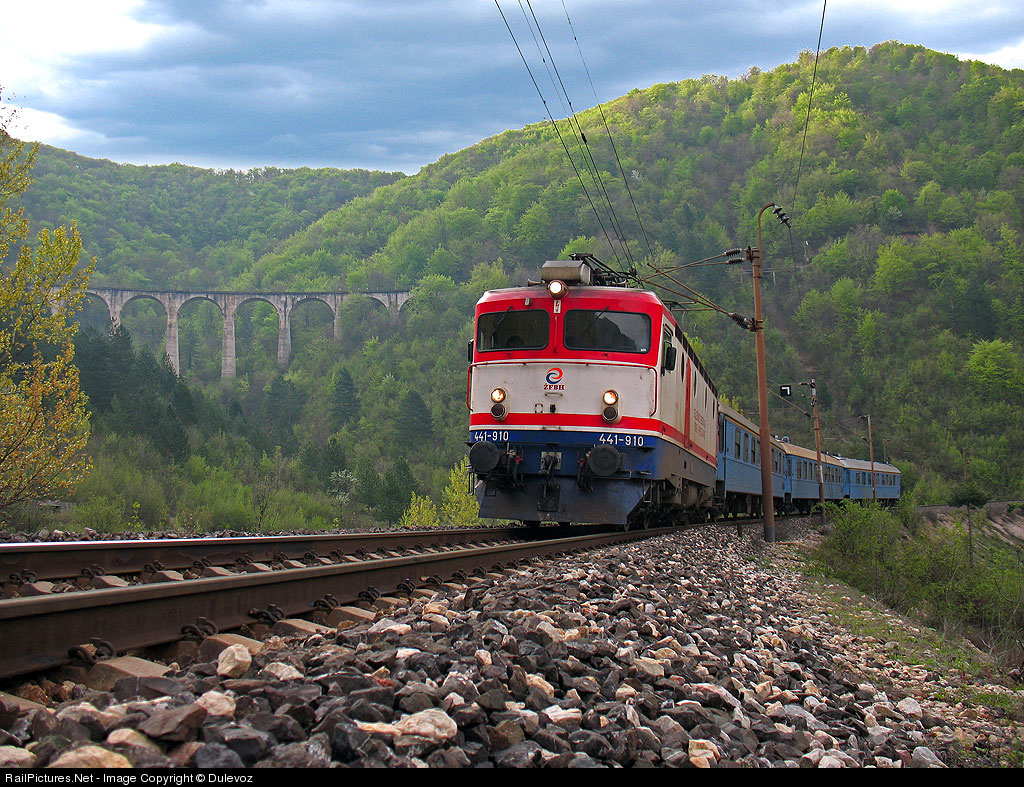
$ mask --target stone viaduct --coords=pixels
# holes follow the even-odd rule
[[[353,298],[366,297],[379,301],[393,314],[397,314],[411,296],[408,291],[346,292],[272,292],[172,291],[105,288],[89,288],[86,293],[104,302],[115,325],[119,323],[122,311],[127,304],[139,298],[153,299],[163,305],[167,316],[166,352],[175,370],[180,372],[178,341],[178,318],[183,305],[194,300],[211,301],[219,307],[224,318],[222,345],[222,377],[234,377],[236,373],[235,328],[235,313],[238,308],[249,301],[264,301],[276,309],[279,320],[278,345],[278,364],[286,368],[291,356],[291,314],[294,308],[304,302],[314,300],[323,302],[331,309],[335,322],[335,336],[339,335],[340,305]]]

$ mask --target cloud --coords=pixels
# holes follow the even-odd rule
[[[1024,37],[1018,43],[1009,45],[993,51],[973,53],[961,53],[960,57],[964,59],[980,60],[989,63],[995,64],[1007,69],[1017,69],[1024,68]]]
[[[238,167],[320,165],[380,167],[414,172],[425,163],[504,129],[538,121],[545,111],[492,0],[340,0],[107,0],[85,4],[40,0],[19,6],[16,25],[32,34],[0,33],[0,77],[18,104],[30,109],[44,140],[91,155],[136,162],[180,161]],[[617,97],[633,88],[710,73],[737,76],[754,65],[767,70],[816,45],[822,4],[808,0],[733,0],[727,3],[588,0],[565,0],[595,86],[591,88],[559,2],[533,2],[545,39],[535,41],[517,1],[502,0],[501,5],[556,117],[563,112],[541,58],[556,65],[577,110]],[[1024,4],[991,1],[981,6],[944,1],[832,0],[826,16],[822,47],[849,44],[869,45],[894,38],[943,50],[981,52],[1003,64],[1021,63]],[[33,20],[36,7],[50,14],[48,24]],[[44,46],[48,34],[59,46]]]
[[[18,108],[8,120],[7,129],[10,134],[20,138],[38,140],[46,139],[47,143],[59,147],[70,145],[86,145],[97,147],[109,145],[110,140],[103,135],[89,130],[70,126],[59,115],[29,108]]]

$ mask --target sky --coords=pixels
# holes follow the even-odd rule
[[[210,168],[246,170],[258,166],[363,168],[416,173],[422,166],[504,130],[542,121],[546,112],[494,0],[30,0],[0,9],[0,95],[9,133],[94,157],[135,164],[181,163]],[[822,15],[822,0],[521,0],[498,0],[555,116],[564,116],[526,20],[532,11],[576,111],[653,84],[713,74],[737,77],[755,66],[766,71],[815,49]],[[1017,0],[828,0],[821,48],[898,40],[1009,68],[1024,68],[1024,3]]]

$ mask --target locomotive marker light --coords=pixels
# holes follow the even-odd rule
[[[490,411],[493,417],[498,420],[503,420],[507,417],[508,411],[503,402],[506,398],[506,391],[499,387],[492,390],[491,394],[492,404]]]
[[[620,416],[617,405],[619,400],[619,395],[615,390],[609,389],[602,396],[602,402],[605,405],[602,410],[602,417],[604,421],[610,424],[616,423],[620,420]]]

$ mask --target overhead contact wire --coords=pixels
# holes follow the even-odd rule
[[[654,252],[640,215],[626,175],[602,105],[598,97],[595,86],[564,1],[562,0],[562,4],[573,39],[576,44],[582,63],[593,93],[596,105],[599,111],[614,157],[636,217],[650,257],[654,260]]]
[[[499,1],[495,0],[496,5],[517,50],[524,64],[547,114],[550,123],[553,127],[574,172],[592,209],[610,248],[618,261],[618,254],[596,206],[587,189],[581,174],[572,156],[552,115],[545,98],[522,51],[505,15],[500,6]]]
[[[524,19],[534,41],[539,57],[544,65],[553,89],[559,101],[563,114],[569,116],[569,111],[566,107],[555,81],[555,77],[541,46],[541,43],[535,30],[530,20],[522,0],[517,0]]]
[[[801,175],[806,144],[806,140],[816,79],[816,74],[820,52],[826,8],[827,8],[827,0],[823,0],[823,7],[815,56],[812,73],[812,80],[809,93],[808,104],[805,120],[805,124],[802,137],[802,141],[798,167],[791,204],[795,209],[795,204],[799,182]]]
[[[607,207],[611,224],[618,235],[619,241],[631,269],[635,269],[634,260],[612,202],[603,181],[584,133],[556,64],[554,58],[532,6],[531,0],[526,0],[527,4],[555,74],[569,107],[569,121],[585,164],[595,183],[604,197]]]

